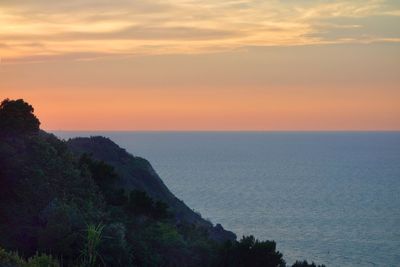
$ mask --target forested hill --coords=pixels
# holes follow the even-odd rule
[[[177,222],[181,222],[192,223],[198,226],[204,227],[208,232],[211,238],[217,241],[235,240],[236,236],[231,232],[223,230],[221,225],[215,227],[209,222],[205,220],[198,214],[189,208],[180,200],[171,193],[146,159],[132,156],[109,139],[101,136],[94,136],[96,137],[84,138],[81,137],[68,140],[66,143],[69,149],[78,157],[86,153],[96,160],[99,160],[113,166],[115,171],[120,179],[117,180],[118,187],[123,188],[127,191],[138,190],[145,192],[154,199],[160,200],[166,203],[174,215]]]
[[[234,234],[224,230],[219,224],[215,227],[195,213],[171,193],[147,161],[129,154],[105,137],[78,138],[67,141],[60,140],[53,135],[40,130],[40,121],[35,117],[33,107],[22,100],[6,100],[0,104],[0,267],[29,266],[41,267],[58,266],[240,266],[286,266],[281,253],[277,252],[275,241],[258,241],[252,236],[244,237],[238,242]],[[313,266],[305,262],[298,262],[296,267]]]

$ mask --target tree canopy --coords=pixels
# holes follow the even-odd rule
[[[26,103],[23,99],[13,100],[6,99],[1,102],[0,109],[0,134],[23,134],[34,133],[39,130],[40,122],[37,117],[33,114],[34,108],[30,104]]]

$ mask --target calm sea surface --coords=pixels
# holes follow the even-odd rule
[[[191,207],[215,223],[220,223],[227,229],[234,231],[239,236],[252,234],[261,239],[275,240],[288,263],[292,264],[297,259],[305,259],[332,266],[400,266],[400,133],[302,133],[274,132],[270,133],[252,132],[236,133],[226,132],[55,132],[60,138],[79,136],[102,135],[108,137],[131,153],[148,159],[173,193]]]

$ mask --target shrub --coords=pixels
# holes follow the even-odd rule
[[[31,258],[29,258],[23,267],[59,267],[60,265],[57,260],[54,259],[51,255],[41,254],[37,253],[36,255]]]
[[[0,247],[0,266],[3,267],[58,267],[60,266],[59,262],[50,255],[36,253],[33,257],[30,258],[26,261],[17,254],[19,253],[13,252],[8,252]]]
[[[1,248],[0,249],[0,266],[4,267],[8,267],[21,266],[24,264],[24,260],[20,258],[18,254],[15,252],[8,252],[5,250]]]

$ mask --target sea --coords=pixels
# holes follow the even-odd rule
[[[66,139],[78,136],[106,136],[133,155],[147,158],[169,189],[190,207],[214,223],[221,223],[223,227],[236,233],[239,239],[244,235],[252,235],[261,240],[273,240],[277,242],[277,249],[282,252],[287,263],[291,265],[296,260],[304,259],[328,266],[400,266],[400,132],[61,132],[53,132],[61,138]]]

